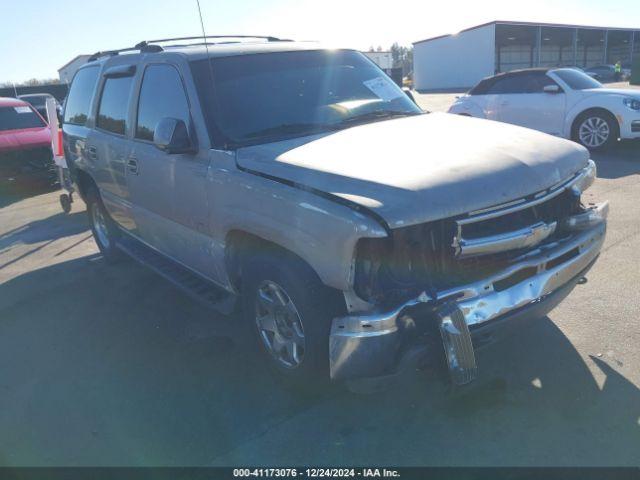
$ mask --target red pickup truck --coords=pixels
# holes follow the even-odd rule
[[[18,183],[41,184],[52,185],[56,180],[56,169],[53,159],[51,148],[51,133],[46,121],[42,117],[31,105],[24,101],[12,98],[0,98],[0,187]]]

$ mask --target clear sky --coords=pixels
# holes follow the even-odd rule
[[[433,2],[425,0],[200,0],[207,34],[262,34],[302,40],[318,40],[342,46],[363,49],[373,45],[387,47],[396,42],[408,46],[414,41],[451,32],[496,19],[640,28],[640,0],[466,0]],[[0,0],[0,82],[57,77],[57,69],[78,54],[132,46],[140,40],[201,34],[195,0],[22,0]]]

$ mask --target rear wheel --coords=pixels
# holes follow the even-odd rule
[[[121,253],[116,246],[116,242],[119,235],[119,230],[115,223],[111,218],[105,208],[95,187],[90,187],[85,197],[87,206],[87,210],[93,235],[96,243],[100,251],[107,262],[112,263],[118,261],[121,257]]]
[[[572,135],[573,140],[581,144],[591,150],[599,150],[609,147],[617,141],[619,134],[619,129],[617,121],[613,115],[606,111],[602,110],[594,110],[583,113],[579,116],[574,123]]]
[[[260,358],[278,378],[290,386],[306,390],[310,387],[325,383],[329,378],[329,336],[332,319],[344,310],[344,303],[338,293],[323,285],[313,270],[296,257],[275,251],[257,255],[248,260],[243,273],[243,308],[245,319],[245,326],[249,329],[253,347],[257,348]]]

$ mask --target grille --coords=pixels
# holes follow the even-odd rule
[[[544,202],[516,211],[477,222],[461,225],[461,230],[464,238],[471,239],[478,238],[510,232],[527,227],[539,222],[549,223],[562,221],[566,217],[579,211],[580,207],[580,199],[568,190]],[[452,243],[452,239],[458,227],[455,221],[451,221],[448,227],[440,227],[440,231],[447,232],[444,236],[440,237],[437,249],[441,251],[442,258],[441,267],[438,275],[444,286],[448,287],[476,281],[505,268],[517,258],[532,248],[527,248],[477,256],[468,258],[457,258]],[[563,234],[557,231],[543,243],[548,243],[556,240]]]
[[[545,202],[521,210],[478,222],[465,224],[462,228],[463,237],[470,239],[499,234],[521,229],[542,221],[546,223],[550,223],[566,217],[575,211],[579,205],[579,199],[568,190],[561,194]]]
[[[462,217],[441,220],[393,230],[392,237],[380,239],[362,239],[358,242],[354,282],[356,292],[360,297],[374,302],[385,301],[405,300],[422,291],[434,292],[474,282],[503,270],[523,254],[541,245],[561,239],[564,234],[560,229],[550,229],[548,234],[533,243],[522,242],[513,245],[522,245],[509,250],[498,248],[473,255],[463,255],[454,245],[454,239],[476,239],[480,243],[492,236],[521,230],[536,224],[560,224],[564,218],[581,210],[579,198],[568,189],[535,196],[504,206],[499,210],[486,210]],[[508,281],[500,286],[508,289]]]

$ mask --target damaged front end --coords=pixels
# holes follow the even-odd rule
[[[391,374],[407,352],[435,333],[441,338],[446,359],[454,382],[460,384],[473,380],[476,370],[473,341],[477,344],[499,324],[511,323],[517,318],[541,318],[559,303],[593,264],[599,253],[605,236],[608,205],[584,206],[579,196],[595,179],[595,164],[590,161],[588,166],[570,179],[534,195],[491,208],[471,212],[463,216],[394,230],[389,237],[378,239],[360,239],[355,260],[354,289],[356,295],[375,307],[374,312],[356,313],[334,320],[330,340],[330,367],[333,380]]]

